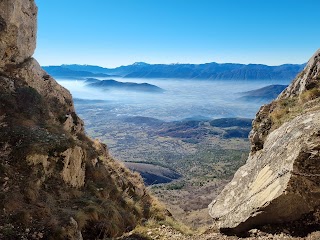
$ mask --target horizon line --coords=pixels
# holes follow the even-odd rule
[[[228,62],[224,63],[216,62],[196,63],[179,63],[181,62],[173,63],[156,63],[138,62],[134,62],[134,63],[126,65],[122,65],[115,67],[107,67],[99,65],[91,64],[86,64],[72,63],[68,63],[70,64],[63,63],[59,65],[41,65],[41,67],[51,67],[58,66],[58,67],[71,65],[86,66],[90,66],[99,67],[107,69],[113,69],[121,67],[128,66],[143,64],[148,65],[196,65],[215,64],[223,65],[226,64],[242,65],[246,66],[253,65],[258,65],[272,67],[277,67],[287,65],[303,65],[307,64],[307,62],[301,63],[285,63],[277,65],[271,65],[260,63],[236,63]]]

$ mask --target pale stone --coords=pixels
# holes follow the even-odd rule
[[[308,62],[308,63],[305,68],[298,76],[283,93],[279,95],[278,99],[290,98],[291,97],[300,95],[304,90],[308,89],[310,83],[311,84],[320,74],[320,48],[312,57]]]
[[[11,65],[16,65],[21,63],[32,56],[34,52],[36,45],[37,16],[37,8],[34,1],[28,0],[1,0],[0,3],[0,69],[7,68]]]
[[[292,221],[311,211],[320,204],[320,200],[318,194],[320,188],[319,184],[307,184],[308,181],[317,178],[304,167],[313,167],[316,171],[320,169],[320,163],[314,164],[309,155],[314,148],[318,148],[320,144],[317,134],[320,133],[320,112],[317,112],[309,123],[311,127],[306,130],[304,127],[303,119],[311,116],[300,116],[271,133],[267,138],[263,149],[250,156],[246,164],[235,174],[234,179],[222,192],[217,198],[209,207],[211,216],[219,221],[219,228],[229,228],[237,231],[241,231],[256,225],[281,222]],[[298,131],[304,131],[303,136],[297,135]],[[303,174],[311,174],[310,177],[304,177]],[[277,153],[274,157],[270,157],[271,153]],[[248,175],[241,174],[245,169]],[[318,151],[314,156],[319,156]],[[231,184],[236,181],[238,184]]]
[[[66,151],[61,154],[64,158],[64,167],[61,173],[61,175],[64,181],[74,187],[81,187],[84,185],[85,181],[85,165],[84,161],[85,159],[85,155],[81,147],[76,146],[75,148],[66,150]]]
[[[254,122],[259,124],[251,133],[252,150],[246,163],[235,174],[233,179],[209,206],[209,213],[216,220],[216,224],[223,232],[238,233],[265,224],[285,223],[300,219],[304,215],[316,211],[320,205],[319,195],[320,191],[320,152],[320,110],[316,108],[309,111],[304,110],[301,114],[285,123],[275,130],[271,128],[272,124],[269,115],[272,110],[272,103],[261,108]],[[309,62],[304,71],[278,98],[288,98],[299,95],[308,89],[307,85],[320,80],[320,51],[318,51]]]

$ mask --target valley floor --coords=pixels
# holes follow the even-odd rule
[[[120,118],[116,117],[112,118],[104,112],[91,110],[91,115],[88,109],[97,109],[88,103],[83,105],[78,103],[77,108],[87,124],[86,128],[89,135],[106,143],[112,156],[123,161],[131,170],[138,171],[144,178],[145,183],[149,185],[151,193],[164,203],[174,218],[193,228],[206,227],[212,225],[212,219],[208,213],[208,204],[221,192],[223,188],[232,178],[235,171],[245,163],[249,150],[249,142],[247,137],[251,128],[251,119],[242,119],[198,120],[189,120],[173,122],[164,122],[157,119],[141,117]],[[169,181],[162,182],[157,182],[158,179],[169,179]],[[103,105],[99,106],[103,109]]]

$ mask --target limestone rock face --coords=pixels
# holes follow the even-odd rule
[[[294,80],[278,97],[275,101],[261,107],[254,120],[253,124],[253,128],[250,134],[250,139],[252,147],[252,152],[258,151],[263,148],[264,141],[269,132],[272,131],[273,126],[275,121],[271,120],[271,112],[277,113],[276,108],[277,103],[282,101],[282,104],[288,104],[296,102],[297,98],[299,98],[307,91],[313,91],[315,92],[319,90],[320,74],[320,48],[311,58],[305,68]],[[298,103],[302,106],[302,102]],[[307,100],[313,100],[312,98]]]
[[[218,226],[222,231],[233,233],[239,233],[261,225],[292,222],[318,210],[320,205],[320,103],[319,99],[320,63],[319,50],[311,59],[305,69],[281,95],[272,103],[264,106],[260,109],[254,122],[251,134],[252,150],[246,164],[237,171],[233,179],[209,206],[209,213],[215,219]]]
[[[36,39],[37,21],[36,23],[37,8],[33,0],[2,0],[0,3],[0,69],[7,69],[14,65],[21,63],[32,56],[36,47]]]
[[[297,96],[307,90],[314,88],[318,83],[320,79],[319,80],[320,72],[320,48],[312,57],[305,68],[285,91],[277,98],[281,99],[288,98],[295,96]]]

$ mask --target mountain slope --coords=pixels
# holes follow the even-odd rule
[[[132,172],[110,157],[105,145],[90,139],[85,135],[82,120],[76,115],[71,94],[46,73],[32,57],[35,48],[37,8],[34,0],[0,1],[0,103],[0,239],[93,239],[116,236],[135,227],[141,220],[149,217],[153,207],[151,198],[144,186],[141,177],[137,174]]]

